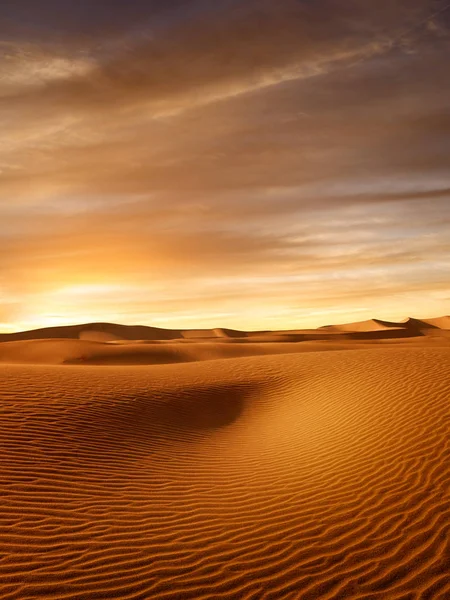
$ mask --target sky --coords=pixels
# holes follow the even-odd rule
[[[186,328],[225,326],[243,329],[303,328],[375,317],[396,320],[412,316],[425,318],[450,313],[450,4],[441,0],[171,0],[3,0],[0,11],[0,331],[98,321]]]

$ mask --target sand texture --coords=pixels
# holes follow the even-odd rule
[[[178,348],[206,354],[194,362],[139,366],[119,359],[119,366],[0,364],[1,509],[0,514],[0,596],[1,600],[202,599],[270,600],[289,599],[444,600],[450,597],[450,349],[425,336],[398,342],[378,340],[360,349],[356,340],[345,339],[345,350],[321,351],[320,342],[291,343],[310,351],[234,357],[210,356],[211,348],[277,347],[277,343],[179,342]],[[166,344],[109,343],[78,339],[8,341],[0,346],[21,353],[28,342],[38,363],[38,345],[50,344],[54,357],[68,352],[68,344],[82,345],[86,357],[92,348],[166,348]]]

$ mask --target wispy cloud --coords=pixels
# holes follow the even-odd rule
[[[131,3],[130,7],[98,3],[86,13],[63,2],[43,1],[39,17],[32,3],[24,0],[14,8],[0,8],[10,35],[0,28],[0,110],[4,118],[0,143],[0,282],[3,292],[1,321],[39,319],[37,297],[53,297],[51,314],[61,315],[64,302],[58,290],[84,286],[82,318],[96,302],[95,286],[123,285],[126,301],[116,299],[104,309],[109,316],[151,313],[164,320],[161,307],[173,309],[175,320],[183,307],[210,322],[215,311],[236,321],[243,293],[249,302],[262,297],[262,316],[276,310],[286,318],[320,319],[316,310],[344,311],[360,304],[385,309],[389,300],[409,293],[411,311],[436,292],[435,310],[444,305],[448,286],[442,274],[449,251],[450,82],[447,75],[450,23],[445,3],[379,0],[375,8],[357,2],[289,0],[228,0],[219,5],[197,1]],[[169,296],[143,299],[136,289],[147,290],[147,281],[171,291]],[[215,274],[215,292],[202,301],[210,274]],[[268,281],[276,273],[284,281],[270,293]],[[242,290],[242,277],[251,283],[241,292],[227,292],[234,282]],[[193,292],[184,304],[187,286]]]

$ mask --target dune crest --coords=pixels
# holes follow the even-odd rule
[[[392,322],[379,319],[371,319],[364,321],[323,326],[316,329],[298,329],[282,331],[245,331],[226,328],[198,329],[168,329],[138,325],[125,325],[113,323],[90,323],[77,325],[50,327],[12,333],[0,333],[0,342],[39,339],[52,339],[56,338],[73,339],[90,339],[94,341],[132,340],[157,341],[165,341],[185,339],[208,339],[227,338],[238,339],[253,337],[261,337],[275,335],[313,335],[318,336],[333,332],[358,332],[362,333],[388,330],[393,329],[404,329],[416,331],[433,328],[445,330],[450,328],[450,316],[444,316],[426,319],[418,319],[409,317],[400,322]]]
[[[444,330],[450,329],[450,316],[443,316],[441,317],[432,318],[426,319],[420,319],[408,318],[405,322],[406,326],[414,326],[418,328],[426,329],[433,328]]]
[[[0,363],[66,365],[82,364],[87,365],[152,365],[191,362],[272,354],[285,354],[342,350],[369,349],[383,344],[389,347],[450,347],[450,333],[444,328],[448,323],[448,316],[424,321],[410,318],[399,324],[376,319],[309,330],[263,331],[246,332],[221,328],[194,330],[168,330],[142,326],[128,326],[105,323],[98,323],[38,330],[0,335]]]
[[[363,321],[337,325],[325,326],[324,329],[339,331],[354,332],[363,332],[382,331],[388,329],[400,329],[404,327],[401,324],[393,322],[384,321],[377,319],[372,319]]]

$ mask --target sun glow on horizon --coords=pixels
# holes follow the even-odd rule
[[[99,303],[100,298],[96,296],[92,297],[88,291],[89,285],[79,287],[79,298],[83,298],[83,308],[77,302],[76,294],[70,293],[71,288],[66,288],[64,293],[59,295],[60,300],[71,300],[70,306],[55,300],[58,295],[49,303],[41,311],[24,314],[14,323],[4,323],[0,325],[0,332],[4,333],[59,326],[76,325],[85,323],[108,322],[129,325],[144,325],[172,329],[208,329],[220,327],[242,330],[271,330],[314,329],[325,325],[366,320],[376,318],[388,321],[400,322],[409,317],[428,318],[447,314],[447,302],[438,298],[434,302],[411,304],[415,309],[406,314],[401,301],[395,310],[395,304],[381,303],[376,306],[349,306],[345,308],[324,308],[320,310],[312,308],[288,308],[281,306],[259,306],[257,310],[247,300],[240,310],[218,311],[207,307],[197,310],[180,310],[166,312],[162,306],[149,313],[138,307],[134,309],[128,305],[123,306],[122,312],[114,310],[115,305],[113,301],[105,304]],[[109,286],[102,286],[103,291]]]

